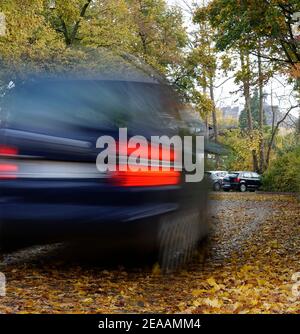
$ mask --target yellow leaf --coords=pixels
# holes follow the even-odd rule
[[[203,301],[205,304],[214,308],[220,308],[222,306],[222,302],[215,298],[211,299],[209,298],[205,298]]]
[[[90,304],[94,301],[93,300],[92,298],[87,298],[83,300],[83,303],[86,304]]]
[[[178,304],[178,307],[181,312],[185,310],[186,308],[186,306],[185,302],[182,302]]]
[[[213,287],[213,286],[217,285],[217,284],[214,278],[212,277],[211,277],[207,279],[208,284]]]
[[[200,306],[201,304],[202,303],[198,300],[194,300],[193,302],[193,306],[196,307]]]
[[[241,269],[242,273],[243,272],[251,271],[253,269],[251,265],[244,265]]]
[[[208,291],[204,289],[196,289],[192,291],[192,295],[196,297],[202,294],[202,293],[206,293]]]

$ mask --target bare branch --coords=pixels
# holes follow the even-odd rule
[[[216,89],[220,87],[228,81],[233,78],[235,77],[233,76],[226,78],[223,82],[216,86],[213,87],[216,88]]]

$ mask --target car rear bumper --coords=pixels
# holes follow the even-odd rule
[[[238,183],[233,183],[231,184],[222,184],[222,188],[225,189],[236,190],[240,190],[240,185],[242,184]],[[258,185],[246,185],[247,189],[259,189],[260,186]]]
[[[137,236],[144,228],[146,223],[148,229],[150,221],[155,231],[157,219],[162,215],[177,210],[178,206],[172,203],[156,204],[151,204],[134,207],[135,206],[100,206],[82,205],[22,203],[2,203],[0,206],[1,219],[0,224],[0,248],[8,248],[18,246],[25,246],[33,244],[43,243],[101,236],[102,238],[114,236],[115,240],[123,238],[130,233],[135,233]]]
[[[122,234],[132,226],[145,221],[155,221],[161,215],[176,210],[181,206],[178,200],[179,187],[169,187],[145,189],[122,189],[91,181],[72,181],[12,180],[2,182],[0,202],[0,248],[4,244],[9,244],[14,242],[36,244],[36,243],[77,238],[83,236],[103,235],[110,230],[116,234]]]
[[[168,212],[176,210],[178,206],[172,203],[156,204],[151,204],[139,206],[103,206],[81,205],[60,204],[18,203],[0,203],[1,222],[7,222],[11,223],[16,222],[26,222],[31,223],[38,222],[40,226],[45,226],[45,224],[50,223],[53,228],[54,222],[66,224],[71,224],[71,226],[78,222],[84,222],[84,224],[96,222],[98,224],[102,222],[110,222],[115,221],[122,222],[126,222],[159,215]]]
[[[174,211],[202,210],[206,210],[207,191],[205,187],[197,187],[197,191],[190,189],[190,184],[186,187],[178,186],[122,188],[91,180],[87,181],[39,180],[11,180],[2,183],[0,202],[0,249],[3,245],[18,244],[35,244],[72,239],[95,237],[107,238],[107,240],[126,238],[128,231],[134,234],[147,234],[147,231],[154,230],[161,215]]]

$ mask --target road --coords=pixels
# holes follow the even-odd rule
[[[133,260],[128,263],[118,256],[114,258],[109,252],[89,261],[85,258],[78,257],[80,251],[63,244],[33,248],[5,255],[0,270],[7,276],[6,297],[0,297],[0,313],[142,313],[146,312],[175,313],[300,313],[300,289],[297,297],[298,286],[293,280],[293,274],[300,271],[300,204],[294,196],[247,193],[212,193],[210,217],[212,223],[212,231],[207,247],[207,256],[204,261],[203,252],[196,256],[195,261],[179,272],[165,276],[161,275],[158,267],[147,264],[139,265]]]

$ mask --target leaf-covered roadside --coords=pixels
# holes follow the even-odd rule
[[[51,259],[51,247],[38,248],[13,254],[7,254],[0,270],[7,275],[7,297],[0,297],[0,313],[136,313],[149,312],[188,313],[300,313],[300,297],[294,297],[292,293],[292,275],[300,270],[300,206],[295,197],[289,196],[229,193],[212,195],[212,206],[211,215],[213,232],[209,244],[209,252],[207,260],[203,263],[201,255],[187,268],[178,273],[163,277],[155,270],[145,267],[135,269],[116,266],[111,269],[94,265],[72,264],[56,256]]]

